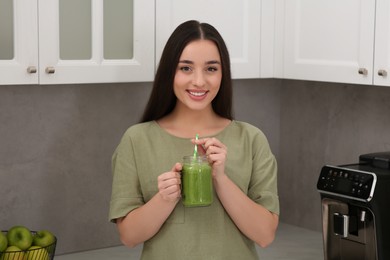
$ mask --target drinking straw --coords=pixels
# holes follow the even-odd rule
[[[194,150],[193,155],[194,159],[198,156],[197,145],[196,143],[194,146]],[[199,136],[200,135],[196,134],[195,140],[198,140]]]

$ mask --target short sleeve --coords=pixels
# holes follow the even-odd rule
[[[132,142],[128,133],[126,132],[115,151],[112,157],[112,172],[113,176],[112,189],[109,213],[109,219],[111,222],[115,222],[117,218],[124,217],[131,211],[139,207],[144,204],[144,202],[141,190],[138,176],[136,163],[134,157]]]
[[[278,194],[277,187],[277,163],[275,158],[271,151],[267,140],[263,133],[259,132],[254,138],[252,144],[252,152],[253,150],[252,159],[252,175],[248,191],[248,195],[252,200],[266,208],[270,211],[274,213],[279,215],[280,211]]]

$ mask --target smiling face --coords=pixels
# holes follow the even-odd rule
[[[195,40],[197,41],[190,42],[184,49],[180,57],[174,80],[174,92],[177,98],[176,109],[187,109],[199,111],[203,111],[208,109],[212,109],[211,103],[219,91],[222,77],[222,72],[221,61],[218,49],[215,43],[209,40]]]

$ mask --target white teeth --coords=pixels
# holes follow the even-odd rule
[[[206,92],[188,92],[192,95],[197,96],[201,96],[205,95]]]

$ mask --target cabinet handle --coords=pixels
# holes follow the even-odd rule
[[[380,70],[378,70],[378,75],[384,77],[388,76],[387,75],[387,71],[382,69]]]
[[[55,72],[55,68],[53,67],[47,67],[45,70],[46,73],[50,74],[54,74]]]
[[[27,72],[31,74],[38,72],[37,71],[36,67],[34,66],[31,66],[27,67]]]
[[[359,68],[358,73],[365,76],[368,74],[368,70],[365,68]]]

